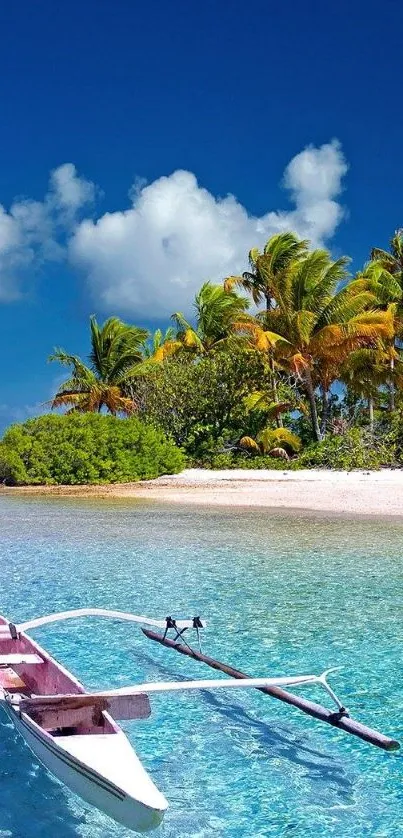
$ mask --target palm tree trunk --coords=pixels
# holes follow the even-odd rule
[[[277,404],[278,402],[278,398],[277,383],[274,363],[274,359],[270,356],[270,371],[271,385],[274,403]],[[276,414],[276,424],[278,428],[283,427],[283,422],[281,414]]]
[[[374,401],[372,396],[369,396],[368,399],[369,421],[370,433],[373,434],[374,426]]]
[[[309,403],[311,420],[313,432],[316,440],[318,442],[322,441],[322,436],[319,424],[314,389],[310,369],[305,369],[304,378],[305,387]]]
[[[390,358],[390,363],[391,377],[389,383],[389,411],[392,412],[395,410],[395,391],[393,378],[394,368],[394,358]]]
[[[322,438],[326,432],[328,417],[329,409],[329,404],[328,391],[325,386],[322,386],[322,413],[320,430]]]
[[[271,383],[274,403],[277,404],[278,402],[277,383],[276,379],[274,361],[273,357],[270,357],[269,361],[270,365],[271,375]],[[266,312],[271,311],[271,298],[270,294],[266,293],[265,296],[266,308]],[[283,421],[280,413],[276,417],[276,426],[279,428],[283,427]]]

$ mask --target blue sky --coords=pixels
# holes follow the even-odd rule
[[[3,364],[0,398],[0,427],[35,413],[60,380],[60,369],[45,362],[55,344],[82,355],[88,350],[88,316],[94,312],[101,319],[114,314],[135,323],[156,326],[177,308],[189,312],[194,292],[206,278],[215,281],[246,266],[248,248],[262,243],[272,232],[289,227],[338,253],[351,254],[355,268],[367,258],[371,245],[385,246],[395,228],[403,224],[403,196],[401,92],[403,11],[400,2],[289,2],[204,0],[199,3],[153,0],[144,5],[130,0],[71,0],[67,3],[23,0],[0,7],[0,108],[0,328]]]

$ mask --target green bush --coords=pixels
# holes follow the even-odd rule
[[[268,455],[259,455],[255,456],[237,451],[213,454],[201,464],[205,467],[215,468],[264,469],[283,471],[316,468],[345,470],[360,469],[378,469],[383,466],[392,466],[403,462],[403,416],[401,424],[397,423],[394,433],[384,437],[374,436],[364,429],[355,428],[342,435],[328,435],[321,443],[313,443],[302,452],[299,456],[287,461],[276,459]]]
[[[152,425],[140,421],[137,417],[122,419],[110,415],[88,414],[46,415],[9,428],[0,442],[0,481],[9,485],[38,484],[73,484],[126,482],[154,478],[164,473],[172,473],[182,470],[185,464],[184,454],[161,431]]]
[[[245,469],[262,470],[262,469],[283,471],[296,470],[300,467],[297,459],[286,461],[269,456],[261,455],[254,457],[249,456],[237,451],[233,452],[229,452],[214,454],[207,460],[200,464],[202,467],[216,469]]]
[[[210,459],[208,465],[204,467],[221,470],[237,468],[239,467],[236,462],[234,455],[230,452],[224,453],[213,454]]]
[[[384,415],[378,424],[379,428],[379,433],[383,435],[384,440],[389,449],[394,455],[394,461],[392,464],[402,468],[403,462],[403,410],[400,406],[393,415],[388,414]]]
[[[355,428],[344,434],[328,436],[321,442],[310,445],[298,458],[298,468],[323,468],[344,470],[359,469],[377,469],[384,465],[390,465],[395,457],[393,447],[360,428]]]

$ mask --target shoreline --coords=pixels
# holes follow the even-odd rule
[[[206,469],[188,469],[179,474],[162,476],[153,480],[122,484],[63,486],[1,487],[0,496],[27,496],[114,499],[139,499],[182,504],[222,507],[258,507],[268,509],[323,512],[364,516],[403,516],[403,470],[361,471],[346,472],[323,470],[296,471],[240,470],[213,471]]]

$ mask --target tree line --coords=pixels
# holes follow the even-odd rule
[[[401,341],[403,326],[403,230],[395,232],[388,251],[373,247],[368,263],[354,277],[348,271],[349,258],[333,259],[327,250],[313,248],[290,231],[273,235],[261,251],[255,248],[249,252],[249,271],[225,278],[221,284],[204,283],[194,300],[194,317],[189,322],[181,312],[174,312],[167,330],[153,333],[112,316],[100,326],[94,316],[90,319],[91,349],[88,361],[57,348],[50,359],[65,365],[70,372],[52,400],[52,408],[66,408],[68,412],[107,412],[129,416],[135,413],[160,425],[194,460],[207,455],[236,451],[249,457],[257,455],[294,456],[304,447],[361,427],[373,436],[379,427],[397,420],[403,383]]]

